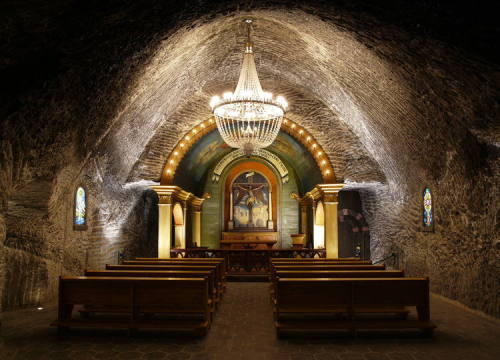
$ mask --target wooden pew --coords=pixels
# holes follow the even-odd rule
[[[203,262],[209,262],[222,263],[222,266],[224,270],[224,273],[227,273],[227,266],[226,262],[224,258],[190,258],[192,257],[186,258],[153,258],[139,257],[135,257],[134,260],[139,261],[173,261],[184,262],[188,261]]]
[[[290,261],[304,262],[313,261],[311,262],[320,261],[318,262],[325,261],[349,262],[367,263],[371,264],[371,260],[362,260],[358,258],[271,258],[271,262],[275,263],[280,262],[292,262]]]
[[[430,320],[429,289],[429,278],[317,278],[311,279],[285,278],[277,280],[275,307],[275,324],[278,336],[287,331],[308,331],[345,329],[353,331],[360,329],[406,329],[415,328],[421,330],[430,335],[435,326]],[[405,320],[373,318],[359,318],[360,313],[366,316],[366,309],[372,310],[377,308],[382,309],[392,307],[405,307],[415,306],[418,313],[418,320]],[[330,315],[339,311],[347,314],[347,319],[336,319]]]
[[[340,261],[334,260],[327,259],[323,260],[313,260],[303,261],[299,260],[285,261],[272,262],[271,264],[274,266],[291,265],[315,265],[313,264],[322,265],[328,264],[337,265],[372,265],[371,261]]]
[[[210,325],[210,313],[211,301],[208,291],[208,278],[128,278],[106,277],[61,277],[59,284],[59,308],[58,319],[51,324],[61,331],[67,330],[71,327],[116,328],[134,330],[141,329],[188,330],[204,336]],[[97,316],[85,318],[73,318],[73,310],[76,305],[80,305],[107,309],[107,316]],[[160,318],[149,318],[145,315],[153,313],[165,315]],[[108,313],[114,310],[117,314],[111,318]]]
[[[275,293],[277,279],[288,278],[391,278],[404,277],[404,270],[314,270],[308,271],[286,270],[279,270],[275,272],[275,277],[271,283],[271,287],[272,293]]]
[[[312,278],[395,278],[404,277],[404,270],[369,270],[371,271],[363,270],[344,271],[326,270],[314,270],[312,271],[277,271],[276,276],[270,285],[271,298],[274,307],[274,303],[278,279],[289,278],[305,278],[303,279]],[[366,309],[367,312],[384,313],[392,313],[396,314],[401,318],[406,318],[409,312],[405,307],[390,307],[392,308],[378,309]]]
[[[225,263],[223,259],[213,260],[207,260],[175,259],[169,259],[167,260],[153,260],[155,261],[147,260],[142,261],[140,260],[127,260],[123,261],[122,265],[213,265],[217,266],[217,271],[219,274],[219,276],[222,280],[223,287],[225,290],[226,272]]]
[[[172,264],[164,265],[166,264],[153,263],[155,264],[143,265],[115,265],[107,264],[105,268],[107,270],[123,270],[142,271],[146,270],[151,271],[196,271],[213,271],[216,279],[216,287],[218,294],[218,299],[221,298],[224,291],[224,284],[221,272],[216,264]]]
[[[375,265],[357,265],[335,264],[301,264],[291,265],[285,264],[287,265],[275,265],[271,267],[270,278],[271,282],[275,281],[276,277],[276,271],[302,271],[321,270],[340,271],[345,270],[352,271],[363,270],[368,271],[381,270],[385,270],[385,264]]]
[[[207,270],[203,271],[198,270],[196,271],[183,271],[175,270],[165,271],[143,270],[85,270],[85,276],[90,277],[152,277],[156,278],[159,277],[166,278],[164,277],[173,278],[201,278],[208,277],[208,283],[209,293],[212,300],[212,309],[214,312],[220,299],[218,294],[215,273]]]

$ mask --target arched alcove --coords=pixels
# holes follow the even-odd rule
[[[183,206],[178,202],[174,204],[172,211],[173,221],[174,225],[173,229],[174,233],[173,240],[173,247],[180,248],[185,248],[186,243],[185,234],[185,222]]]
[[[319,201],[316,206],[314,217],[313,244],[314,248],[325,248],[325,219],[324,206],[322,201]]]

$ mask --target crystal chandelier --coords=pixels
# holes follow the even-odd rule
[[[247,41],[239,79],[234,93],[228,92],[223,94],[222,98],[215,96],[211,99],[210,104],[220,133],[225,142],[231,147],[243,149],[245,155],[250,156],[255,150],[269,146],[275,139],[280,129],[283,117],[288,104],[282,96],[273,97],[271,93],[263,91],[257,74],[250,35],[252,20],[245,20],[247,27]]]

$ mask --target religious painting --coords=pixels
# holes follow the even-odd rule
[[[83,187],[78,187],[75,193],[74,218],[74,230],[85,230],[87,227],[87,208],[86,210],[87,203],[86,192]]]
[[[422,217],[423,223],[424,231],[433,231],[434,224],[433,201],[432,195],[431,191],[429,187],[426,187],[423,192],[423,199],[422,197],[423,205],[423,219]]]
[[[264,176],[254,171],[248,171],[238,176],[235,180],[231,188],[233,203],[232,205],[234,226],[235,229],[247,229],[251,228],[255,229],[259,229],[267,228],[267,224],[269,219],[270,196],[269,195],[270,185]]]

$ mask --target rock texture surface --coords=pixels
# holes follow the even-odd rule
[[[254,17],[257,64],[263,83],[290,97],[290,116],[314,135],[329,154],[338,176],[362,195],[364,214],[370,224],[371,252],[375,260],[395,252],[400,265],[409,273],[431,276],[432,290],[492,315],[499,316],[498,286],[500,250],[498,227],[499,169],[499,69],[491,34],[499,33],[487,8],[451,10],[439,1],[433,6],[394,0],[382,8],[373,1],[331,2],[312,1],[305,5],[292,1],[188,1],[181,4],[124,0],[111,2],[21,2],[1,4],[0,12],[5,17],[0,35],[3,81],[0,138],[0,288],[3,309],[34,304],[54,298],[57,276],[117,261],[118,251],[146,255],[154,253],[156,197],[146,186],[152,181],[158,181],[163,161],[184,132],[209,114],[206,104],[209,96],[234,85],[240,64],[240,50],[244,37],[243,18]],[[87,186],[89,197],[89,229],[84,232],[72,231],[73,194],[78,184]],[[421,192],[427,184],[435,193],[435,233],[421,232]],[[473,18],[481,14],[481,28]]]

